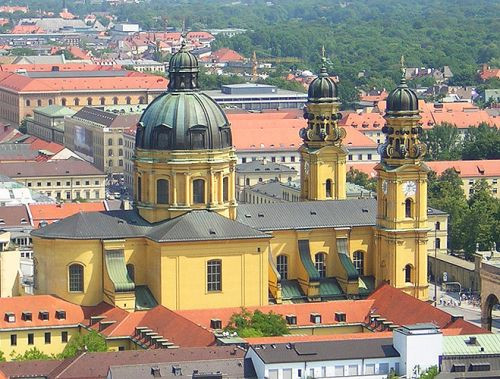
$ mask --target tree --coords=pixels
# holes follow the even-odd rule
[[[63,52],[62,53],[65,59],[68,60],[72,60],[76,59],[76,58],[73,53],[72,53],[69,51],[65,49],[61,51]]]
[[[491,189],[486,180],[482,179],[474,184],[472,188],[473,191],[468,201],[469,207],[466,217],[462,221],[462,228],[464,232],[464,249],[467,256],[471,257],[476,249],[478,243],[481,250],[491,249],[493,242],[500,242],[500,199],[495,198],[491,193]]]
[[[376,182],[377,182],[376,178],[370,178],[369,175],[351,167],[346,175],[346,181],[363,187],[367,189],[372,191],[376,191]]]
[[[16,354],[18,355],[13,354],[13,356],[12,360],[17,361],[38,360],[47,360],[52,358],[48,355],[42,352],[35,347],[32,348],[28,350],[27,350],[22,354]]]
[[[429,368],[422,373],[421,373],[419,378],[422,379],[432,379],[436,377],[439,373],[439,372],[436,366],[433,366]]]
[[[228,324],[225,330],[231,332],[236,332],[241,337],[282,336],[280,335],[289,334],[286,322],[282,315],[273,313],[272,311],[266,314],[258,310],[256,310],[252,313],[243,307],[240,313],[236,313],[232,315]]]
[[[495,127],[490,127],[487,123],[482,123],[477,127],[470,127],[468,130],[463,143],[462,159],[500,159],[500,131]]]
[[[17,56],[30,56],[37,55],[35,51],[33,49],[27,48],[14,48],[10,50],[10,55]]]
[[[462,180],[454,169],[447,169],[438,178],[435,172],[429,173],[428,180],[428,200],[429,206],[445,211],[449,215],[448,232],[448,245],[451,250],[459,250],[463,249],[464,239],[463,221],[466,216],[468,210],[468,206],[465,194],[462,187]]]
[[[88,333],[84,335],[79,334],[72,337],[61,354],[58,355],[58,358],[62,359],[76,356],[79,352],[83,351],[94,352],[103,352],[107,351],[107,346],[104,337],[95,331],[92,330]]]
[[[0,362],[5,362],[6,360],[5,356],[4,355],[3,351],[0,350]]]
[[[428,151],[425,157],[429,160],[456,160],[461,158],[461,148],[458,130],[455,126],[444,122],[442,125],[437,125],[433,128],[428,130],[424,130],[422,137],[422,141],[427,145]]]

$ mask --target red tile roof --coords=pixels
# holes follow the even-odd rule
[[[425,162],[429,167],[439,175],[448,168],[453,168],[462,178],[475,177],[500,177],[500,160],[471,160],[469,161],[439,161]]]
[[[345,312],[347,323],[363,323],[373,305],[373,300],[339,300],[339,301],[315,303],[289,304],[272,305],[257,307],[248,307],[249,312],[257,309],[265,313],[272,312],[285,316],[289,314],[294,314],[297,318],[297,326],[311,326],[316,324],[311,322],[310,313],[318,313],[322,315],[322,324],[330,325],[339,323],[333,319],[336,312]],[[210,322],[212,318],[220,319],[224,328],[227,325],[231,316],[235,313],[241,312],[241,308],[234,307],[232,308],[209,309],[199,310],[185,310],[177,311],[177,313],[203,327],[210,328]]]
[[[90,327],[98,331],[98,324],[90,326],[89,315],[98,315],[105,316],[105,321],[112,320],[117,321],[100,332],[100,333],[107,337],[130,337],[134,336],[136,327],[141,326],[147,327],[170,341],[177,346],[186,347],[195,347],[210,346],[215,343],[215,337],[210,331],[197,325],[193,322],[182,316],[160,305],[148,311],[138,311],[131,313],[125,311],[121,309],[112,307],[104,303],[102,303],[96,307],[89,307],[85,310],[87,323]]]
[[[106,210],[104,202],[99,202],[72,203],[50,204],[32,204],[28,205],[31,213],[34,227],[38,228],[41,221],[45,221],[50,224],[68,217],[80,212],[100,212]]]
[[[0,12],[10,13],[19,12],[27,13],[29,9],[27,6],[0,6]]]
[[[488,331],[470,323],[462,320],[453,322],[451,315],[437,308],[426,302],[417,299],[387,284],[382,284],[367,298],[374,301],[372,308],[372,313],[380,315],[395,324],[402,325],[409,325],[419,323],[432,323],[441,329],[451,328],[460,330],[460,334],[472,334],[489,333]]]
[[[8,142],[22,135],[23,134],[16,129],[8,125],[2,125],[4,124],[0,125],[0,143],[3,143]]]
[[[0,228],[14,228],[26,228],[32,225],[32,221],[28,212],[27,205],[17,205],[13,206],[0,206],[0,223]]]
[[[487,69],[480,72],[480,75],[481,79],[485,81],[491,79],[496,78],[500,78],[500,68],[496,68],[492,69]]]
[[[17,25],[11,30],[11,34],[45,34],[46,32],[41,27],[34,25]]]
[[[195,32],[188,32],[186,36],[187,39],[190,40],[197,40],[201,39],[210,40],[214,40],[215,38],[213,35],[208,32],[201,31],[197,31]]]
[[[477,126],[481,123],[485,123],[494,126],[496,122],[487,112],[483,110],[463,111],[436,111],[436,109],[433,113],[434,123],[439,124],[447,123],[455,125],[459,128],[467,128],[471,126]]]
[[[113,76],[113,70],[109,70],[109,76],[103,77],[78,77],[66,78],[62,77],[52,78],[31,78],[20,74],[5,72],[0,72],[0,87],[19,92],[52,92],[67,91],[71,90],[76,91],[103,90],[125,90],[152,89],[161,90],[166,89],[168,81],[162,77],[136,72],[129,72],[124,76]]]
[[[266,117],[266,113],[262,114],[255,114],[253,118],[245,114],[229,114],[228,117],[231,123],[232,134],[233,138],[233,144],[237,150],[296,150],[301,146],[303,141],[299,136],[299,131],[307,125],[303,118],[279,118],[279,114]],[[378,146],[372,140],[353,128],[345,127],[347,135],[343,142],[345,146],[356,147],[374,147]]]
[[[0,298],[0,307],[1,311],[0,318],[0,330],[6,330],[14,328],[30,328],[69,325],[78,325],[83,319],[83,312],[80,306],[71,303],[52,295],[38,295],[34,296],[23,296],[8,298]],[[66,319],[56,319],[56,310],[62,310],[66,311]],[[22,312],[32,312],[32,321],[24,321],[22,318]],[[39,316],[39,311],[45,311],[49,312],[49,320],[42,320]],[[13,313],[15,316],[15,322],[8,322],[5,313]]]
[[[212,57],[215,61],[220,62],[240,62],[244,61],[245,58],[241,55],[235,51],[228,48],[222,48],[212,53]]]

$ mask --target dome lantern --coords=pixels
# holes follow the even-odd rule
[[[386,100],[386,115],[390,117],[401,117],[418,115],[419,111],[418,106],[418,98],[415,92],[409,88],[406,82],[405,75],[404,57],[401,57],[401,68],[402,74],[400,84],[392,91],[391,91]]]
[[[336,101],[338,97],[337,85],[335,83],[328,75],[326,67],[326,63],[325,50],[323,46],[322,51],[322,63],[319,75],[310,84],[308,90],[308,102],[313,103],[326,103]]]

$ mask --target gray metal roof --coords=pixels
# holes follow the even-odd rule
[[[258,160],[254,161],[250,161],[245,163],[238,164],[236,167],[236,171],[240,173],[284,173],[282,172],[289,173],[296,173],[297,171],[289,166],[274,162],[265,162],[262,160]]]
[[[106,127],[115,128],[121,128],[125,129],[134,125],[138,122],[139,118],[139,114],[118,114],[90,107],[84,107],[81,109],[72,116],[72,118],[88,121],[102,125]]]
[[[135,210],[120,210],[116,211],[96,212],[81,212],[55,223],[33,231],[32,235],[43,238],[72,239],[112,239],[145,237],[158,242],[192,241],[265,238],[270,238],[271,236],[240,223],[229,219],[214,212],[206,211],[193,211],[172,219],[152,224],[141,218]]]
[[[345,200],[321,201],[295,202],[262,204],[242,204],[238,206],[238,212],[237,221],[259,230],[263,231],[339,227],[364,226],[370,226],[375,225],[376,221],[377,204],[375,199],[347,199]]]
[[[353,340],[329,341],[296,343],[294,344],[276,344],[256,345],[252,346],[256,353],[264,363],[282,363],[310,361],[324,361],[354,359],[369,358],[399,357],[399,354],[392,344],[392,338],[375,338],[377,339]]]

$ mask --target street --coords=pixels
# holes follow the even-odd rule
[[[451,301],[456,302],[458,299],[458,293],[450,293],[442,292],[438,286],[437,294],[438,304],[438,308],[450,314],[455,315],[463,315],[465,320],[475,324],[481,327],[481,312],[479,307],[473,306],[468,304],[464,302],[459,306],[451,306],[439,305],[439,299],[443,298],[442,299],[446,302]],[[497,311],[493,311],[493,323],[492,332],[496,333],[500,333],[500,310],[495,310]],[[431,283],[429,283],[429,298],[431,301],[434,297],[434,285]]]

